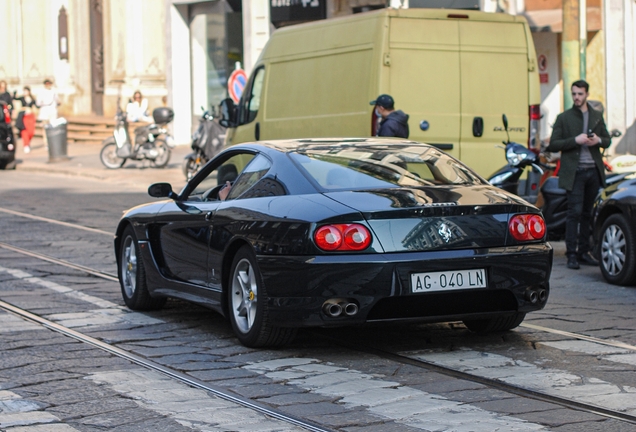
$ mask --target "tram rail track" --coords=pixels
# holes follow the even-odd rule
[[[398,363],[412,366],[436,372],[455,378],[473,382],[523,397],[555,404],[566,408],[580,411],[636,425],[636,416],[591,404],[576,401],[492,379],[457,370],[452,368],[361,344],[354,344],[349,340],[345,342],[336,338],[319,335],[318,336],[342,347],[377,356]],[[181,382],[207,391],[223,399],[228,400],[281,420],[312,431],[326,431],[330,430],[288,415],[220,390],[187,375],[81,333],[52,322],[30,312],[0,300],[0,308],[40,325],[121,357],[139,365],[159,372]],[[0,241],[0,248],[37,259],[76,270],[100,278],[111,281],[118,281],[117,275],[104,272],[8,244]],[[605,340],[589,336],[531,324],[521,324],[521,326],[535,331],[555,334],[570,338],[628,350],[636,352],[636,346],[617,341]],[[77,224],[64,223],[71,227]]]

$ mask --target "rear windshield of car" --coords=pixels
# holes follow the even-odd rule
[[[413,187],[437,185],[482,185],[486,183],[482,178],[460,162],[435,148],[426,146],[416,146],[394,149],[386,146],[378,147],[347,147],[333,146],[329,148],[316,148],[300,149],[295,152],[290,153],[290,157],[300,166],[302,170],[322,188],[328,190],[358,189],[396,187]]]

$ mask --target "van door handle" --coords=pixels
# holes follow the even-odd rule
[[[260,124],[258,121],[255,125],[255,140],[258,141],[260,140]]]
[[[481,137],[483,134],[484,126],[484,122],[482,117],[474,117],[473,122],[472,129],[474,138],[475,137]]]

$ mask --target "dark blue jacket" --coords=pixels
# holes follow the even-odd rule
[[[385,137],[394,137],[409,138],[409,129],[408,122],[409,116],[400,110],[397,110],[392,112],[384,119],[380,123],[380,127],[378,132],[378,136]]]

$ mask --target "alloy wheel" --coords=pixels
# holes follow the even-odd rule
[[[601,246],[601,255],[602,265],[609,275],[616,276],[621,272],[625,264],[626,256],[626,240],[625,235],[619,226],[615,224],[612,224],[607,227],[603,234]]]
[[[128,298],[132,298],[137,288],[137,261],[135,244],[132,236],[127,236],[122,247],[121,271],[122,283],[125,294]]]
[[[232,280],[232,290],[231,297],[232,311],[236,325],[242,333],[248,333],[254,324],[257,312],[258,288],[255,272],[249,260],[243,259],[236,264]]]

